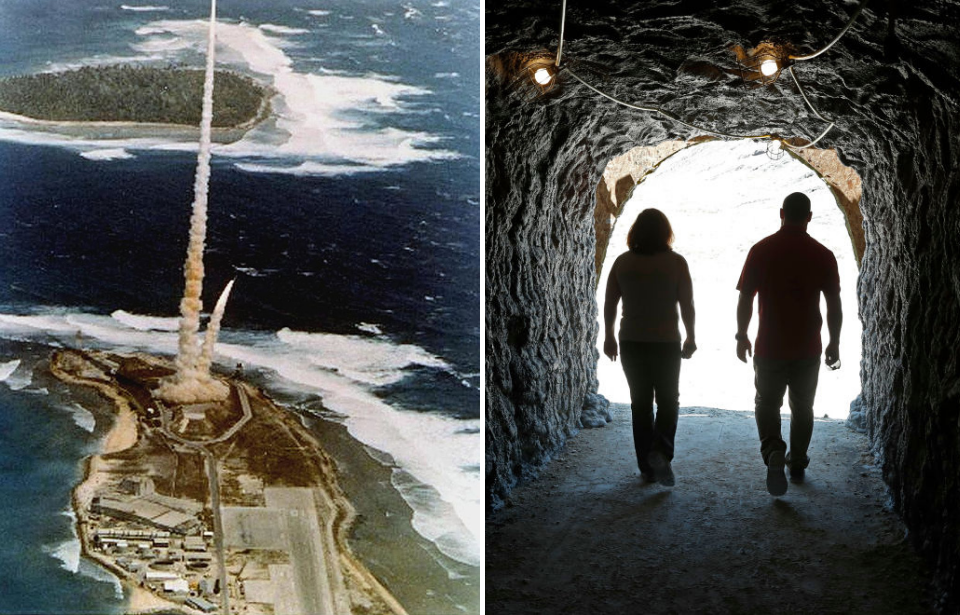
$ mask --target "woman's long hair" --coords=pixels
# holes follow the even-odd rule
[[[674,235],[669,220],[662,212],[654,208],[647,208],[640,213],[628,233],[627,242],[629,249],[633,252],[645,255],[649,255],[664,251],[672,250]]]

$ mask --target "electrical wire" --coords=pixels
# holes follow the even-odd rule
[[[803,88],[795,74],[792,66],[789,67],[790,74],[800,93],[803,100],[816,117],[829,124],[825,130],[814,140],[809,143],[802,146],[795,146],[784,143],[789,149],[805,149],[811,147],[823,138],[835,125],[835,121],[826,118],[815,109],[807,97]]]
[[[774,137],[770,134],[756,135],[740,135],[727,133],[713,130],[687,122],[673,114],[656,107],[646,107],[625,102],[603,92],[584,80],[571,70],[568,65],[566,70],[572,77],[591,90],[603,97],[608,99],[617,104],[633,109],[646,112],[657,113],[670,120],[699,131],[715,135],[720,136],[738,139],[760,139]]]
[[[789,55],[790,60],[803,61],[813,59],[830,49],[850,28],[854,22],[869,2],[869,0],[862,0],[859,6],[846,25],[837,36],[824,47],[817,51],[811,54],[801,56]]]
[[[564,36],[565,25],[566,5],[566,0],[562,0],[562,13],[560,29],[560,35],[558,47],[555,61],[555,65],[559,70],[562,51],[563,42]]]
[[[675,115],[656,107],[647,107],[625,102],[605,93],[584,80],[569,68],[565,67],[568,73],[575,79],[594,92],[615,103],[631,109],[658,114],[670,120],[699,131],[719,136],[740,139],[762,139],[767,138],[780,140],[783,145],[791,150],[799,150],[809,148],[825,137],[835,125],[834,121],[824,117],[813,106],[806,95],[805,91],[797,78],[792,66],[788,66],[789,72],[800,93],[803,100],[807,106],[816,117],[828,123],[827,127],[816,139],[802,146],[794,146],[772,134],[756,135],[737,135],[709,129],[684,121]],[[824,47],[814,53],[802,56],[789,55],[790,60],[801,61],[813,59],[830,49],[851,27],[869,2],[869,0],[863,0],[840,33]],[[559,42],[554,66],[559,70],[561,60],[565,29],[566,5],[566,0],[562,0],[562,7]]]

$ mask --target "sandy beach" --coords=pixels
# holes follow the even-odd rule
[[[180,140],[194,142],[198,139],[200,131],[199,126],[161,123],[118,121],[89,121],[47,120],[37,119],[0,110],[0,123],[10,123],[24,130],[93,140],[116,141],[127,139],[153,139]],[[271,112],[270,96],[263,101],[260,109],[254,118],[234,127],[212,127],[212,139],[219,144],[228,144],[238,141],[249,131],[269,116]]]
[[[137,442],[138,434],[137,417],[125,399],[118,395],[112,387],[87,381],[82,381],[71,376],[51,362],[50,368],[52,373],[63,381],[97,388],[100,393],[112,401],[116,416],[110,429],[101,441],[99,452],[87,458],[84,463],[85,473],[83,481],[76,486],[72,495],[72,503],[77,521],[77,532],[81,539],[81,548],[83,556],[99,563],[118,578],[127,590],[128,599],[127,612],[133,615],[160,612],[181,611],[180,605],[165,600],[145,589],[130,583],[122,576],[117,574],[104,560],[87,551],[84,535],[85,529],[82,521],[93,497],[108,480],[107,473],[101,469],[104,465],[103,456],[130,448]]]
[[[127,612],[132,615],[144,615],[149,613],[164,612],[169,612],[172,610],[181,610],[179,605],[173,603],[165,600],[157,596],[153,593],[143,588],[136,586],[128,585],[129,593],[129,600],[127,608]]]
[[[92,497],[107,480],[107,475],[100,470],[103,463],[102,456],[124,450],[134,445],[138,438],[137,417],[125,399],[118,396],[112,388],[106,385],[96,385],[89,382],[82,382],[51,365],[51,371],[59,378],[65,381],[88,386],[94,386],[105,396],[112,400],[116,413],[116,417],[110,429],[101,442],[99,452],[87,459],[85,478],[75,489],[73,495],[74,508],[79,520],[81,509],[85,510],[89,507]]]
[[[417,534],[412,525],[412,511],[391,483],[396,469],[389,459],[372,455],[368,449],[353,439],[342,425],[294,412],[269,397],[252,384],[242,385],[255,407],[261,431],[272,424],[276,434],[284,434],[302,449],[309,452],[319,485],[313,488],[318,520],[326,539],[320,542],[327,561],[338,562],[349,582],[351,596],[357,590],[385,605],[384,612],[403,613],[479,612],[480,580],[478,570],[445,559],[432,543]],[[103,457],[134,447],[141,436],[137,417],[130,400],[116,389],[111,377],[95,365],[51,361],[51,372],[65,382],[94,388],[111,403],[114,419],[97,452],[84,461],[84,480],[73,491],[73,505],[77,518],[77,530],[83,546],[90,544],[86,514],[95,495],[109,489],[115,477],[117,459]],[[188,612],[183,606],[130,583],[110,558],[102,558],[97,551],[83,549],[84,556],[98,562],[123,581],[128,598],[127,613]],[[168,364],[164,359],[138,353],[137,358],[147,364],[162,368]],[[219,453],[226,460],[234,445],[223,444]],[[270,431],[253,432],[258,437],[270,437]],[[343,594],[343,579],[337,584]]]

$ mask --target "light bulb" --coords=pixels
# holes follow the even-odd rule
[[[765,76],[769,77],[775,74],[778,70],[778,65],[776,60],[771,59],[767,59],[762,62],[760,68],[761,73]]]
[[[773,138],[767,142],[766,153],[771,160],[779,160],[784,154],[783,144],[779,138]]]
[[[553,77],[550,72],[545,68],[538,68],[534,74],[534,78],[537,83],[541,85],[547,85],[551,81]]]

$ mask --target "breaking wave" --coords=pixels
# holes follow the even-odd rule
[[[19,359],[15,359],[4,363],[0,363],[0,382],[4,382],[16,371],[19,366],[21,362]]]
[[[92,160],[98,160],[103,161],[127,159],[133,158],[134,155],[121,148],[116,148],[112,149],[100,149],[85,151],[80,154],[83,157]]]
[[[160,331],[177,331],[179,324],[178,317],[165,317],[147,316],[132,314],[122,310],[116,310],[111,315],[112,318],[129,327],[141,331],[147,331],[151,330]]]
[[[289,35],[306,34],[311,31],[307,29],[297,28],[273,24],[262,24],[258,27],[262,30],[272,33],[283,35]]]
[[[123,590],[119,578],[97,565],[81,557],[82,551],[80,542],[76,532],[76,518],[72,509],[59,513],[71,519],[71,529],[72,537],[62,542],[44,547],[43,551],[61,562],[61,568],[74,574],[81,574],[95,580],[113,585],[115,591],[115,595],[118,599],[123,598]]]
[[[146,5],[137,6],[135,5],[120,5],[122,10],[137,12],[164,12],[170,10],[168,6]]]
[[[94,431],[96,424],[96,419],[90,411],[78,404],[73,404],[65,408],[70,414],[75,424],[80,428],[89,433]]]
[[[217,23],[217,66],[248,74],[269,85],[275,94],[271,102],[272,116],[234,143],[212,147],[215,156],[231,158],[241,170],[299,175],[340,175],[382,170],[418,162],[431,162],[459,158],[462,154],[443,148],[443,136],[389,125],[401,116],[419,112],[416,99],[432,93],[426,88],[401,83],[391,77],[377,74],[347,75],[315,67],[313,72],[301,72],[284,50],[285,42],[275,35],[303,34],[309,31],[276,24]],[[69,147],[92,161],[120,160],[134,155],[130,151],[196,151],[195,135],[175,133],[146,137],[116,137],[91,127],[87,134],[72,127],[69,133],[50,124],[37,131],[37,126],[6,116],[0,118],[0,140]],[[138,27],[135,31],[139,39],[132,47],[138,55],[126,58],[94,58],[62,68],[94,64],[133,62],[180,63],[198,55],[204,47],[207,24],[201,20],[158,20]],[[129,10],[159,10],[163,7],[125,7]]]
[[[435,544],[446,556],[472,566],[480,566],[483,541],[482,479],[478,461],[483,455],[482,419],[456,419],[441,413],[415,412],[394,408],[377,396],[376,389],[403,381],[413,368],[443,371],[462,378],[446,361],[413,344],[398,344],[373,331],[374,327],[360,322],[364,335],[342,335],[284,330],[275,332],[223,331],[215,358],[223,367],[232,368],[238,361],[248,370],[256,370],[284,388],[321,395],[323,406],[337,415],[355,439],[389,456],[395,465],[392,482],[413,510],[413,525],[417,532]],[[119,310],[108,316],[49,309],[44,313],[25,315],[0,313],[0,338],[63,345],[71,344],[80,333],[87,347],[99,347],[121,352],[143,351],[172,356],[177,350],[176,318],[138,315]]]

